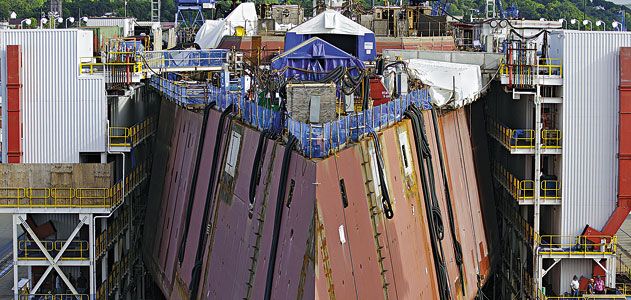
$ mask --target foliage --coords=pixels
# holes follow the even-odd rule
[[[566,20],[576,19],[580,22],[585,19],[589,19],[593,22],[601,20],[609,24],[614,21],[620,21],[620,11],[624,11],[626,15],[625,19],[629,19],[629,8],[615,4],[611,2],[603,0],[563,0],[501,0],[504,8],[505,9],[514,4],[519,10],[519,17],[527,19],[537,19],[544,18],[548,20],[557,20],[562,18]],[[453,0],[449,10],[450,14],[457,16],[467,16],[471,14],[471,9],[478,11],[473,16],[484,16],[486,0]]]
[[[568,20],[572,19],[583,20],[584,17],[593,21],[602,20],[609,24],[615,20],[620,21],[619,11],[624,9],[627,13],[631,12],[629,9],[604,0],[553,0],[501,0],[504,8],[508,8],[512,3],[519,8],[521,18],[532,19],[544,18],[550,20],[555,20],[562,18]],[[102,16],[106,13],[114,13],[119,16],[125,16],[125,11],[128,16],[133,16],[140,20],[149,20],[151,12],[151,0],[127,0],[127,12],[124,7],[125,0],[63,0],[63,7],[64,16],[73,16],[77,18],[83,16],[93,17]],[[49,4],[48,0],[0,0],[0,20],[7,20],[11,12],[15,11],[19,18],[31,17],[39,19],[43,13],[48,11]],[[450,14],[457,16],[469,16],[472,12],[477,16],[482,16],[485,11],[486,0],[450,0],[451,4],[449,10]],[[162,0],[162,7],[161,11],[162,21],[173,21],[176,10],[175,0]],[[227,15],[233,6],[239,3],[226,0],[218,0],[217,9],[217,16],[221,17]],[[257,0],[257,2],[274,3],[293,3],[300,4],[304,7],[306,12],[311,10],[312,0]],[[370,8],[373,4],[382,6],[386,0],[361,0],[355,1],[365,8]],[[388,1],[392,4],[396,1]]]

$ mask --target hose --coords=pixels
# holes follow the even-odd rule
[[[217,166],[220,160],[219,155],[223,138],[224,129],[226,120],[232,113],[234,105],[230,104],[221,114],[217,130],[213,154],[213,158],[211,166],[211,172],[208,184],[208,188],[203,215],[201,220],[203,225],[207,221],[212,204],[215,182],[218,166]],[[191,292],[189,299],[196,299],[198,290],[201,273],[201,269],[203,262],[202,257],[206,240],[206,231],[200,228],[199,237],[199,242],[196,253],[195,263],[192,272],[192,279],[189,288]]]
[[[432,119],[434,126],[434,132],[435,133],[439,159],[444,186],[447,210],[451,236],[453,243],[456,264],[457,264],[459,272],[459,277],[462,287],[464,287],[463,264],[463,258],[462,247],[455,230],[455,220],[452,206],[451,197],[443,154],[441,136],[438,129],[438,122],[435,108],[432,110]],[[462,288],[463,296],[466,290]],[[419,109],[415,107],[413,109]]]
[[[444,252],[441,241],[444,239],[444,228],[439,204],[437,200],[431,155],[431,151],[428,139],[425,130],[422,113],[413,104],[409,110],[405,112],[406,116],[411,119],[415,138],[417,159],[419,164],[421,179],[421,184],[430,232],[431,243],[434,260],[434,265],[436,272],[439,286],[440,300],[446,300],[451,299],[451,295],[448,276],[447,269],[444,257]]]
[[[192,213],[194,201],[194,197],[196,189],[198,176],[200,167],[200,163],[202,155],[203,146],[205,142],[205,135],[209,117],[209,111],[210,109],[208,105],[204,110],[204,114],[201,132],[198,142],[196,159],[195,164],[194,171],[192,179],[192,184],[188,199],[187,210],[185,222],[185,226],[184,231],[182,236],[182,240],[179,246],[178,259],[180,264],[183,262],[186,244],[190,225],[190,221]]]
[[[263,165],[263,160],[260,158],[266,153],[267,143],[268,131],[264,130],[260,135],[254,160],[252,168],[252,172],[250,177],[249,192],[249,213],[248,215],[250,219],[252,218],[255,201],[256,188],[260,181],[261,169]]]
[[[394,216],[388,190],[386,185],[385,176],[383,171],[385,163],[384,163],[381,150],[379,139],[375,131],[370,132],[373,138],[375,147],[375,153],[378,173],[382,197],[382,204],[384,213],[387,219],[392,219]]]
[[[282,221],[283,205],[284,201],[291,158],[293,149],[298,140],[294,136],[290,136],[284,151],[283,160],[281,171],[280,180],[278,188],[277,198],[274,219],[274,224],[272,242],[270,252],[266,279],[265,300],[271,300],[272,289],[273,285],[273,279],[275,270],[275,266],[278,249],[278,243]]]

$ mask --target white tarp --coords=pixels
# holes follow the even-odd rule
[[[468,104],[476,100],[480,95],[482,88],[482,79],[480,67],[476,65],[445,62],[420,59],[408,59],[407,63],[410,79],[416,79],[429,86],[429,90],[432,103],[439,107],[448,106],[452,108],[458,108]]]
[[[199,45],[202,49],[207,49],[216,48],[219,44],[224,35],[234,35],[237,27],[244,27],[246,36],[252,36],[257,34],[257,29],[258,19],[254,2],[247,2],[241,4],[232,11],[225,19],[219,20],[207,20],[197,33],[195,39],[195,43]]]
[[[298,34],[332,34],[355,35],[363,35],[367,33],[373,33],[370,30],[353,21],[340,13],[333,10],[328,9],[307,21],[289,31]]]

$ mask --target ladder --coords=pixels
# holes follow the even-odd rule
[[[160,22],[161,1],[159,0],[152,0],[151,5],[151,21],[154,22]]]

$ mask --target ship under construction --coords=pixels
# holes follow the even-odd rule
[[[567,21],[525,20],[487,0],[485,18],[465,20],[445,14],[442,2],[376,6],[369,11],[345,2],[315,2],[310,15],[300,5],[236,5],[224,18],[206,19],[216,13],[212,0],[179,1],[174,23],[160,22],[161,1],[152,1],[152,21],[110,17],[83,18],[75,28],[62,29],[61,6],[37,29],[0,28],[0,217],[10,219],[10,242],[0,246],[0,285],[13,287],[6,294],[17,300],[172,299],[626,299],[631,296],[631,238],[622,228],[631,210],[631,84],[631,35],[616,21],[610,31],[567,30]],[[602,287],[594,290],[593,280],[601,281]]]

